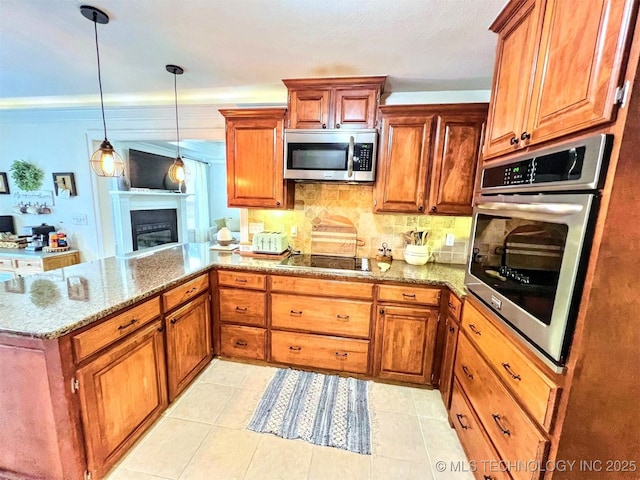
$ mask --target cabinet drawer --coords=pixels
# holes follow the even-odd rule
[[[383,301],[412,303],[430,305],[439,305],[441,293],[441,289],[437,288],[426,288],[416,287],[412,285],[401,286],[383,285],[379,285],[378,290],[378,300]]]
[[[462,302],[456,295],[449,291],[448,304],[448,312],[449,316],[453,317],[456,321],[460,321],[462,309]]]
[[[279,328],[303,330],[310,332],[368,338],[370,330],[371,302],[339,299],[331,299],[320,297],[304,296],[281,294],[271,294],[271,328]]]
[[[324,296],[328,297],[332,296],[368,299],[373,299],[373,285],[369,283],[337,281],[294,277],[276,276],[271,276],[271,290],[274,291],[314,295],[321,292]]]
[[[221,322],[244,324],[258,326],[266,326],[266,294],[262,292],[250,291],[238,289],[234,289],[220,288],[219,293],[220,317]]]
[[[493,326],[488,319],[472,305],[468,303],[465,307],[464,319],[461,327],[476,344],[500,377],[529,412],[545,429],[550,430],[555,407],[559,397],[560,387],[529,361],[524,356],[513,343]]]
[[[535,461],[537,465],[541,465],[545,458],[549,441],[544,434],[519,406],[464,334],[460,334],[455,367],[455,375],[469,399],[470,403],[503,460],[507,462],[528,462]],[[540,473],[523,470],[514,470],[511,475],[516,479],[531,480],[540,478]]]
[[[170,310],[179,305],[198,295],[198,294],[207,290],[209,286],[207,273],[184,283],[162,294],[165,312]]]
[[[218,271],[218,282],[220,286],[240,287],[245,288],[262,290],[266,290],[266,276],[261,274],[237,272],[225,271]]]
[[[357,373],[367,373],[369,342],[361,340],[350,340],[318,335],[277,331],[271,331],[271,361],[295,365]]]
[[[78,363],[104,347],[112,343],[138,329],[160,315],[160,300],[158,296],[152,299],[131,308],[103,322],[98,325],[73,336],[72,341],[75,361]]]
[[[510,480],[511,476],[501,469],[500,457],[488,438],[481,424],[467,400],[458,382],[454,380],[449,415],[450,420],[454,427],[469,461],[475,463],[476,474],[485,480]]]
[[[42,264],[40,260],[28,259],[15,259],[15,265],[17,273],[21,274],[36,273],[44,271]]]
[[[14,269],[13,260],[12,258],[0,257],[0,271],[13,271]]]
[[[264,360],[266,356],[266,330],[262,328],[228,325],[221,325],[221,355],[231,357]]]

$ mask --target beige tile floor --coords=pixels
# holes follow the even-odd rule
[[[408,480],[473,480],[473,474],[466,472],[453,472],[449,466],[467,461],[455,433],[446,420],[446,411],[437,390],[427,390],[372,382],[370,390],[373,455],[361,455],[334,448],[316,446],[300,440],[286,440],[273,435],[256,433],[245,429],[276,368],[251,365],[216,359],[174,403],[110,473],[107,480],[177,480],[288,479],[329,480],[333,479]],[[445,462],[446,470],[439,473],[436,462]]]

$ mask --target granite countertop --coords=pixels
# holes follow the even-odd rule
[[[78,251],[75,249],[70,249],[65,251],[59,252],[51,252],[49,253],[41,251],[31,251],[24,249],[4,248],[0,248],[0,256],[15,257],[32,258],[36,258],[51,257],[59,255],[72,253]]]
[[[211,251],[208,243],[181,245],[127,259],[111,257],[38,274],[21,277],[0,283],[0,332],[39,338],[56,338],[70,332],[153,295],[190,277],[213,268],[256,271],[265,273],[286,275],[295,274],[325,278],[344,279],[349,278],[379,282],[383,281],[448,286],[460,297],[464,297],[464,265],[430,264],[423,266],[413,266],[401,261],[394,261],[390,269],[382,274],[375,261],[371,261],[372,272],[335,272],[302,267],[288,268],[277,267],[278,261],[244,257],[234,253]]]

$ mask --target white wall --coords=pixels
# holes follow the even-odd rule
[[[20,159],[30,161],[42,168],[45,174],[42,190],[53,190],[52,172],[74,172],[78,195],[69,199],[55,198],[52,215],[19,215],[11,211],[15,203],[12,195],[0,195],[0,215],[14,215],[17,230],[26,225],[37,225],[43,222],[64,229],[69,236],[70,244],[81,251],[83,262],[112,254],[113,239],[102,228],[103,224],[111,225],[111,211],[108,190],[116,188],[112,179],[99,178],[90,169],[88,160],[94,148],[95,141],[100,142],[103,138],[100,109],[76,109],[0,110],[0,172],[7,172],[12,194],[18,190],[10,175],[10,167],[13,160]],[[173,107],[106,108],[108,137],[117,149],[122,142],[146,140],[175,140],[175,111]],[[192,138],[224,141],[224,119],[218,112],[218,106],[182,106],[179,111],[181,138]],[[72,225],[72,216],[87,215],[87,225]]]

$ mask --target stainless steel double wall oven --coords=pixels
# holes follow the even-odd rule
[[[597,135],[554,146],[503,161],[489,162],[482,172],[480,188],[474,211],[472,234],[473,245],[465,280],[467,289],[482,301],[515,332],[526,340],[538,355],[557,371],[562,369],[569,351],[577,310],[581,297],[585,271],[599,204],[599,190],[603,183],[613,138],[607,135]]]

